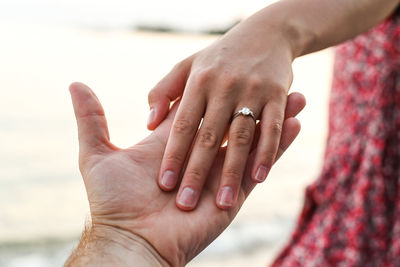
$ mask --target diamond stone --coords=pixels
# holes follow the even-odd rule
[[[245,107],[241,109],[241,113],[244,115],[246,115],[246,116],[251,114],[251,110],[249,108]]]

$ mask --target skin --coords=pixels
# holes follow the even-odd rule
[[[176,207],[175,202],[177,191],[167,192],[160,190],[157,183],[159,169],[171,127],[178,105],[175,104],[168,116],[152,134],[139,143],[127,149],[121,149],[112,144],[110,140],[104,111],[98,99],[88,87],[79,83],[75,83],[70,86],[70,90],[78,127],[79,145],[79,165],[86,189],[90,207],[91,221],[88,225],[78,246],[67,261],[65,266],[132,266],[132,262],[137,266],[183,266],[199,253],[229,225],[255,184],[250,178],[250,168],[239,190],[238,205],[229,210],[221,210],[214,205],[214,197],[218,189],[218,181],[223,169],[223,164],[227,148],[220,148],[210,172],[210,177],[204,187],[203,196],[196,210],[186,213]],[[287,117],[283,125],[283,134],[280,142],[278,156],[282,154],[294,139],[300,130],[300,125],[295,117],[305,105],[305,99],[301,94],[295,93],[288,98]],[[253,150],[257,145],[255,141]]]
[[[237,204],[241,183],[246,170],[256,127],[255,123],[250,117],[240,116],[231,121],[232,115],[242,107],[249,107],[260,121],[259,125],[261,134],[250,172],[253,182],[261,182],[265,180],[276,158],[282,131],[288,92],[293,79],[291,64],[296,57],[337,44],[367,30],[389,16],[398,4],[399,0],[283,0],[261,10],[229,31],[214,43],[177,64],[149,93],[149,103],[151,110],[148,123],[148,129],[155,129],[168,113],[170,102],[181,97],[181,103],[177,111],[160,168],[159,187],[166,191],[174,190],[181,179],[176,201],[177,206],[184,210],[191,210],[196,207],[214,161],[227,133],[228,139],[228,146],[216,197],[216,205],[222,209],[229,209]]]

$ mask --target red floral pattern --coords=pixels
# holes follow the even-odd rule
[[[330,102],[329,132],[322,173],[318,180],[307,188],[305,204],[299,219],[297,226],[289,243],[271,266],[400,266],[400,80],[400,17],[392,17],[368,32],[336,47],[335,72]]]

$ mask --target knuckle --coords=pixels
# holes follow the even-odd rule
[[[184,160],[184,158],[180,155],[176,153],[170,153],[165,156],[166,161],[170,164],[178,165],[178,166],[182,164]]]
[[[287,91],[283,90],[278,90],[280,91],[276,92],[275,96],[279,103],[285,103],[286,105],[288,95]]]
[[[247,91],[253,92],[257,92],[261,89],[265,88],[266,86],[263,78],[258,76],[252,76],[247,79]]]
[[[238,127],[238,128],[233,130],[230,137],[232,142],[237,145],[241,145],[245,146],[246,145],[250,145],[250,144],[252,140],[252,133],[250,130],[250,129],[243,127]]]
[[[188,170],[187,169],[186,174],[187,176],[190,181],[191,184],[200,185],[202,184],[204,179],[202,178],[204,177],[203,173],[200,169],[196,168],[192,168]]]
[[[173,66],[172,71],[178,71],[182,70],[185,66],[186,65],[186,61],[184,60],[181,61],[177,63]]]
[[[270,132],[274,135],[280,135],[282,131],[282,122],[277,120],[273,120],[270,124],[269,126]]]
[[[270,81],[269,84],[269,88],[270,86],[271,90],[279,92],[277,91],[284,91],[284,93],[287,89],[287,86],[286,86],[281,82],[274,80],[276,81]]]
[[[182,60],[174,65],[171,70],[170,73],[178,72],[182,72],[188,69],[189,65],[190,63],[191,65],[191,58],[187,58],[183,60]]]
[[[287,94],[288,88],[282,84],[277,82],[273,82],[268,85],[269,89],[272,93],[272,97],[274,98],[278,98],[278,99],[282,100],[287,97]]]
[[[207,67],[209,68],[204,68],[200,70],[196,70],[192,75],[195,83],[196,84],[201,87],[207,84],[211,80],[212,80],[215,74],[215,71],[213,67]]]
[[[174,122],[173,127],[173,129],[175,133],[186,135],[191,134],[196,130],[196,128],[194,124],[191,120],[184,118],[179,118]]]
[[[221,86],[222,90],[226,91],[230,91],[236,87],[240,82],[241,81],[241,77],[239,74],[235,74],[226,72],[220,76]]]
[[[230,167],[231,168],[229,168],[223,172],[223,177],[224,177],[229,181],[239,181],[241,178],[242,174],[238,169]]]
[[[276,154],[275,152],[271,151],[266,151],[264,157],[263,156],[263,161],[264,161],[266,166],[271,167],[272,167],[273,164],[275,160]]]
[[[199,136],[199,145],[204,148],[208,148],[211,149],[216,147],[218,142],[218,138],[216,133],[215,130],[214,130],[210,128],[206,128],[201,130]]]
[[[157,97],[158,99],[159,93],[154,87],[148,94],[148,102],[150,103],[156,101]]]

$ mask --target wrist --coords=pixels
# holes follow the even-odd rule
[[[133,263],[136,266],[171,266],[168,262],[162,258],[158,252],[145,240],[139,236],[127,231],[110,226],[102,225],[95,225],[86,228],[83,234],[78,246],[71,255],[65,264],[65,267],[74,266],[106,266],[110,265],[121,266],[132,266]]]
[[[263,24],[271,28],[273,32],[280,36],[288,46],[291,52],[291,55],[293,60],[298,57],[309,53],[315,50],[313,47],[318,39],[316,33],[312,31],[310,27],[303,21],[299,17],[294,14],[292,4],[290,1],[280,1],[271,5],[260,11],[260,17],[264,18]]]

